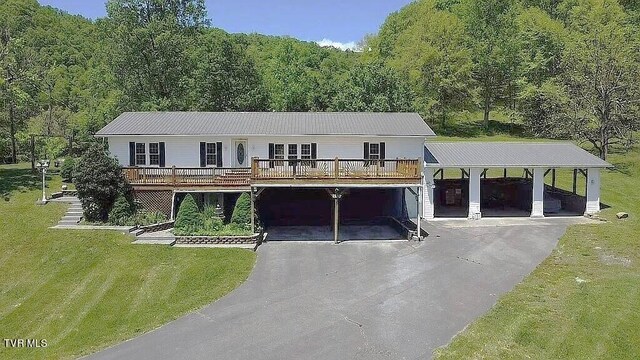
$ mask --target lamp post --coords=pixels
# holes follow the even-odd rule
[[[40,160],[36,166],[37,169],[42,172],[42,201],[41,199],[42,204],[46,204],[47,202],[45,188],[45,176],[47,171],[49,167],[49,160]]]

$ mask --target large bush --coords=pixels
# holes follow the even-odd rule
[[[65,159],[61,167],[60,173],[62,178],[65,182],[72,182],[73,180],[73,176],[75,165],[75,160],[72,158],[69,158]]]
[[[251,199],[249,193],[242,193],[236,202],[232,215],[231,219],[231,223],[240,226],[241,228],[248,229],[250,228],[251,220]]]
[[[181,203],[179,208],[174,227],[178,233],[194,233],[202,230],[203,226],[202,216],[199,212],[199,210],[194,198],[191,194],[187,194]]]
[[[121,194],[128,198],[132,195],[130,186],[125,179],[120,166],[115,159],[108,156],[103,146],[97,143],[93,143],[87,149],[77,163],[74,174],[76,188],[78,192],[78,196],[82,203],[85,219],[92,222],[97,221],[106,221],[110,210],[118,195]]]

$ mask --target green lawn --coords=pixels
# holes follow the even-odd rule
[[[549,257],[520,284],[500,299],[493,309],[470,325],[447,346],[436,351],[437,359],[640,359],[640,224],[638,220],[640,213],[640,148],[628,154],[614,154],[608,159],[618,169],[603,172],[602,181],[601,201],[612,207],[603,211],[601,216],[609,221],[605,224],[572,226],[561,239],[558,246]],[[559,184],[570,190],[570,172],[563,172],[559,177]],[[617,220],[614,214],[620,210],[630,213],[629,219]]]
[[[256,261],[253,251],[238,249],[193,249],[146,245],[131,245],[131,237],[106,231],[53,230],[47,228],[55,224],[65,212],[66,205],[53,203],[43,206],[34,205],[41,194],[39,176],[32,176],[26,165],[0,167],[0,194],[8,195],[8,201],[0,197],[0,309],[0,338],[47,339],[47,348],[30,349],[0,348],[0,358],[70,358],[90,353],[153,329],[192,310],[197,309],[227,294],[246,279]],[[50,191],[60,189],[61,182],[58,175],[49,180]]]

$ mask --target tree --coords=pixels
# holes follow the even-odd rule
[[[569,105],[570,100],[565,87],[553,79],[550,79],[539,85],[528,84],[521,91],[519,97],[519,108],[523,122],[529,133],[536,137],[553,138],[561,138],[566,139],[571,137],[571,129],[567,126],[569,122],[569,114],[570,110]]]
[[[407,76],[415,94],[415,108],[429,120],[438,120],[445,128],[449,112],[465,109],[473,99],[473,87],[471,75],[472,66],[471,55],[466,45],[466,33],[464,25],[457,16],[448,11],[439,10],[435,1],[428,0],[412,3],[397,13],[392,14],[384,24],[377,40],[373,38],[368,40],[371,53],[378,53],[378,57],[386,64]],[[366,59],[371,56],[365,53]]]
[[[513,39],[514,28],[513,23],[515,9],[512,1],[494,0],[461,0],[460,4],[456,6],[456,11],[464,22],[470,38],[469,45],[474,63],[473,76],[478,85],[483,109],[483,123],[486,129],[489,125],[490,112],[494,106],[505,94],[509,97],[515,97],[515,91],[513,87],[517,71],[517,45]]]
[[[118,195],[121,194],[126,197],[131,197],[131,189],[123,174],[122,169],[115,158],[108,156],[106,151],[102,145],[97,143],[92,143],[79,159],[76,164],[74,174],[76,188],[82,205],[85,218],[90,221],[106,221],[110,210]]]
[[[245,229],[251,224],[251,196],[247,193],[242,193],[238,198],[234,207],[230,222],[238,225]]]
[[[208,30],[198,38],[197,44],[191,52],[191,60],[195,66],[190,88],[190,108],[201,111],[264,111],[267,107],[267,96],[262,84],[262,80],[255,67],[254,61],[247,55],[245,46],[224,32],[217,30]]]
[[[638,129],[638,120],[640,116],[640,88],[638,81],[640,73],[637,36],[631,31],[626,22],[626,16],[622,8],[615,0],[583,0],[571,10],[569,29],[573,32],[565,50],[563,62],[565,69],[563,76],[569,90],[572,121],[569,125],[575,138],[590,143],[598,152],[601,159],[606,159],[612,145],[627,145],[634,131]]]
[[[22,38],[32,24],[31,20],[38,6],[37,2],[31,1],[6,0],[0,3],[0,95],[2,110],[7,115],[0,118],[5,120],[11,142],[11,158],[13,163],[17,162],[17,143],[16,134],[24,125],[26,119],[31,115],[34,91],[33,86],[34,74],[32,64],[34,60],[34,52],[27,46]]]
[[[364,64],[356,65],[349,73],[348,77],[341,85],[339,91],[333,99],[332,110],[339,111],[393,112],[407,112],[413,110],[413,94],[406,80],[402,78],[393,70],[385,66],[379,62],[371,64]]]
[[[203,228],[203,220],[195,200],[191,194],[187,194],[181,203],[177,214],[174,228],[181,234],[194,234]]]
[[[135,212],[135,207],[133,203],[131,203],[129,199],[120,193],[116,199],[108,215],[108,222],[113,225],[124,226],[130,218]]]
[[[130,108],[138,110],[180,110],[185,109],[188,80],[193,69],[193,65],[188,56],[187,49],[194,45],[196,38],[209,23],[206,14],[204,0],[109,0],[107,6],[109,39],[113,39],[110,46],[112,52],[110,56],[112,69],[125,95]]]

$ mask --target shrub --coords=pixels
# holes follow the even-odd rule
[[[204,222],[203,227],[204,232],[211,234],[218,232],[223,229],[224,225],[223,220],[217,217],[212,217],[210,218],[204,218]]]
[[[131,218],[135,211],[135,207],[133,205],[126,197],[121,194],[118,196],[111,209],[108,216],[108,222],[114,225],[121,225],[119,226],[127,225],[131,220]]]
[[[115,159],[108,156],[103,146],[97,143],[93,143],[88,148],[83,155],[78,161],[74,172],[76,188],[78,192],[78,196],[82,203],[85,219],[90,222],[107,220],[109,212],[118,195],[121,194],[130,199],[131,195],[131,188],[125,179],[120,166]]]
[[[65,159],[61,167],[60,173],[62,178],[65,182],[72,182],[73,180],[73,175],[75,163],[75,160],[72,158],[69,158]]]
[[[157,211],[152,211],[152,212],[142,209],[137,212],[130,218],[130,222],[125,225],[135,225],[142,226],[161,223],[166,221],[167,217],[164,213]]]
[[[239,226],[244,229],[250,228],[251,220],[251,199],[249,193],[242,193],[236,202],[232,215],[231,219],[231,223]]]
[[[192,195],[191,194],[187,194],[181,203],[179,208],[174,227],[179,233],[187,233],[191,232],[194,233],[202,229],[203,226],[202,217],[199,212],[198,207]]]
[[[203,219],[210,219],[216,217],[217,219],[218,215],[216,213],[216,206],[210,205],[206,205],[204,208],[202,213]]]

